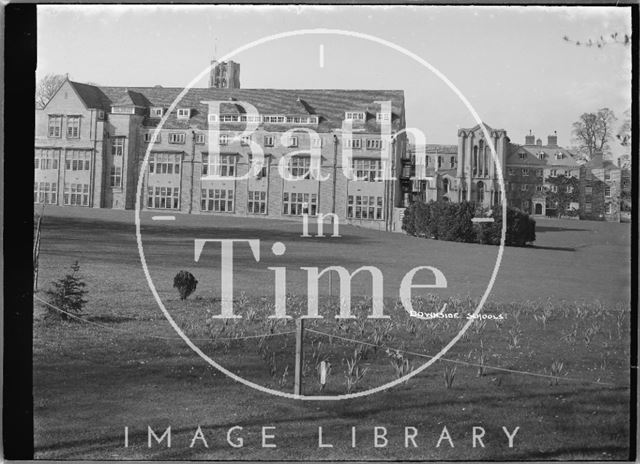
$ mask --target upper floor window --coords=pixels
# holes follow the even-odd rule
[[[571,176],[571,171],[569,170],[564,170],[564,176],[569,177]]]
[[[387,112],[378,112],[376,115],[376,120],[377,122],[386,121],[390,121],[391,119],[391,114]]]
[[[183,133],[170,133],[169,136],[169,143],[174,144],[184,144],[185,142],[185,134]]]
[[[203,133],[196,133],[195,136],[195,140],[194,140],[196,144],[204,144],[205,142],[205,134]]]
[[[515,175],[515,170],[512,168],[508,168],[507,171],[508,175]]]
[[[309,171],[310,167],[310,157],[298,156],[291,157],[289,165],[291,176],[296,177],[301,177],[305,179],[310,179],[310,173]]]
[[[345,115],[345,119],[348,120],[364,121],[365,119],[365,113],[363,112],[346,112]]]
[[[524,191],[528,190],[528,185],[526,184],[521,184],[521,190]]]
[[[210,123],[214,123],[218,121],[218,114],[216,114],[210,113],[212,114],[208,114],[208,122]]]
[[[366,142],[366,148],[369,150],[378,150],[382,148],[382,140],[380,139],[367,139]]]
[[[250,145],[251,141],[251,136],[249,135],[244,135],[246,136],[241,136],[240,142],[242,146],[246,146]]]
[[[58,161],[60,154],[60,149],[40,149],[36,148],[35,151],[35,156],[34,165],[35,169],[47,170],[49,169],[58,170]]]
[[[537,177],[542,177],[543,175],[543,170],[541,169],[537,169],[535,173]]]
[[[80,116],[67,116],[67,138],[80,138]]]
[[[437,159],[438,169],[442,168],[442,156],[438,156]]]
[[[611,189],[608,185],[606,188],[605,186],[604,193],[605,197],[611,197]]]
[[[520,160],[521,159],[526,159],[527,156],[526,153],[523,152],[519,153]]]
[[[381,160],[359,159],[352,159],[352,169],[354,170],[358,180],[366,182],[382,182],[382,167]]]
[[[574,189],[573,186],[569,185],[567,186],[566,187],[566,193],[573,193]]]
[[[160,107],[152,107],[150,111],[150,116],[156,118],[162,117],[164,113],[164,108]]]
[[[311,137],[311,147],[316,148],[321,148],[322,146],[322,140],[320,137],[316,135]]]
[[[536,185],[536,191],[538,192],[542,192],[543,188],[542,189],[542,185]]]
[[[557,170],[555,169],[551,169],[549,175],[552,177],[556,177],[557,175]]]
[[[529,176],[529,169],[523,168],[521,171],[522,176]]]
[[[122,106],[113,106],[112,109],[112,113],[129,114],[135,114],[135,109],[134,107]]]
[[[346,147],[348,148],[357,149],[361,149],[362,145],[362,140],[360,139],[347,139],[346,142]]]
[[[202,158],[203,162],[202,171],[203,176],[211,175],[217,172],[217,175],[223,177],[234,177],[236,170],[236,157],[233,155],[221,155],[215,156],[210,160],[208,153],[203,153]]]
[[[270,135],[268,136],[264,136],[264,146],[267,147],[274,147],[274,136],[270,136]]]
[[[146,143],[150,143],[152,140],[153,136],[153,132],[148,132],[143,135],[145,144]],[[161,133],[158,133],[157,137],[156,138],[156,143],[160,143],[161,141]]]
[[[566,156],[562,153],[556,153],[555,155],[555,159],[558,160],[564,159],[565,157]]]
[[[604,180],[610,180],[611,176],[611,175],[610,171],[605,171],[604,174]]]
[[[456,166],[456,158],[455,156],[451,156],[450,159],[450,168],[455,168]]]
[[[62,123],[62,116],[56,115],[50,115],[48,123],[48,136],[57,138],[61,137]]]
[[[558,192],[558,186],[556,185],[551,185],[550,190],[555,193]]]
[[[228,145],[229,141],[229,135],[225,134],[221,134],[219,137],[219,144],[222,145]]]
[[[220,122],[238,122],[239,118],[240,117],[236,114],[224,114],[219,117]]]
[[[180,172],[181,154],[165,153],[152,153],[149,159],[149,173],[154,174],[179,174]]]
[[[104,120],[105,118],[105,111],[103,110],[98,110],[97,113],[97,118],[100,120]]]
[[[65,158],[65,169],[72,171],[90,171],[91,152],[87,150],[67,150]]]
[[[123,156],[124,152],[125,141],[125,137],[117,137],[113,139],[112,144],[112,150],[111,152],[112,156]]]
[[[298,137],[296,136],[289,136],[287,139],[287,147],[297,147],[298,145]]]
[[[189,108],[179,108],[177,111],[177,118],[180,119],[189,119],[191,114],[191,109]]]
[[[268,173],[269,157],[266,156],[264,157],[262,166],[259,172],[254,174],[253,169],[253,155],[249,154],[248,158],[249,168],[254,175],[259,178],[267,177]]]

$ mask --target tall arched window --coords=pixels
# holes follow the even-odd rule
[[[442,156],[438,156],[437,161],[438,165],[438,169],[441,169],[442,167]]]
[[[474,146],[473,149],[473,158],[472,171],[474,176],[477,175],[478,169],[478,146]]]
[[[482,204],[484,203],[484,184],[481,180],[476,184],[477,196],[477,203]]]
[[[443,188],[444,195],[449,193],[449,179],[445,178],[444,178],[442,182]]]
[[[451,156],[450,159],[450,166],[451,168],[455,168],[456,166],[456,158],[455,156]]]

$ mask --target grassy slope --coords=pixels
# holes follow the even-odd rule
[[[445,389],[443,378],[444,362],[432,367],[404,386],[361,400],[323,403],[301,403],[269,396],[239,385],[209,367],[174,336],[149,295],[137,257],[129,213],[113,213],[113,222],[100,221],[90,211],[77,218],[72,210],[62,210],[47,218],[42,243],[42,283],[52,279],[73,259],[79,259],[92,293],[87,311],[94,320],[139,336],[78,324],[55,325],[37,320],[35,330],[35,416],[37,456],[45,458],[284,459],[417,459],[624,458],[628,441],[628,338],[618,337],[613,302],[626,300],[628,273],[620,263],[628,259],[629,229],[627,225],[579,222],[539,221],[537,249],[508,249],[492,298],[501,302],[533,299],[604,300],[607,312],[596,316],[597,306],[580,318],[564,305],[557,304],[545,330],[532,316],[540,313],[540,304],[527,303],[517,325],[524,331],[519,347],[508,349],[508,330],[514,327],[514,306],[495,306],[493,311],[507,313],[507,321],[500,329],[492,323],[473,331],[446,356],[453,359],[477,361],[480,339],[489,358],[486,364],[542,373],[555,359],[564,362],[567,376],[615,383],[616,387],[562,381],[551,387],[548,380],[492,371],[478,378],[476,368],[458,366],[453,388]],[[265,269],[269,265],[285,265],[292,271],[298,266],[341,264],[347,267],[378,263],[385,274],[387,296],[394,297],[400,277],[411,267],[424,264],[440,267],[449,280],[449,294],[479,297],[497,250],[492,247],[435,242],[344,227],[340,239],[299,239],[300,224],[244,219],[216,219],[215,228],[205,225],[213,219],[178,216],[179,225],[145,226],[145,249],[161,294],[180,323],[191,335],[204,336],[200,318],[216,290],[217,252],[212,246],[209,260],[193,265],[192,237],[261,238],[269,244],[280,239],[288,245],[287,255],[272,259],[263,244],[263,260],[257,266],[246,252],[237,255],[236,289],[245,291],[254,305],[253,295],[273,294]],[[252,342],[232,344],[227,354],[222,345],[203,345],[223,364],[262,384],[275,385]],[[389,346],[404,344],[413,351],[432,352],[451,337],[454,326],[434,329],[421,322],[415,335],[407,336],[400,324]],[[199,298],[182,307],[170,286],[171,278],[180,267],[190,268],[200,279]],[[344,392],[341,359],[352,356],[353,345],[337,342],[326,348],[337,370],[327,386],[328,393]],[[359,389],[393,376],[386,357],[380,352],[361,362],[371,369]],[[146,425],[158,430],[170,423],[174,431],[174,449],[146,448]],[[245,447],[237,451],[225,444],[226,428],[235,425],[245,426]],[[259,434],[261,425],[276,425],[278,449],[260,449]],[[375,450],[372,445],[372,428],[378,424],[389,428],[390,447]],[[271,342],[280,359],[279,375],[292,358],[291,344],[280,338]],[[417,426],[419,450],[404,449],[402,426]],[[472,425],[484,425],[487,430],[485,449],[471,447],[470,437]],[[521,427],[514,450],[508,449],[500,426]],[[210,448],[188,446],[198,424],[203,426]],[[443,425],[447,425],[457,446],[434,448]],[[322,425],[333,449],[317,449],[317,425]],[[587,346],[581,334],[597,320],[599,332]],[[132,447],[122,448],[122,429],[127,424],[132,432]],[[350,426],[357,426],[360,446],[352,451],[349,440]],[[578,339],[571,344],[560,337],[578,323]],[[301,279],[291,274],[290,292],[299,291]],[[317,388],[311,374],[305,381],[309,395]],[[356,293],[367,291],[366,283],[356,281]],[[370,340],[373,324],[358,338]],[[325,243],[330,240],[332,257],[327,255]],[[212,277],[203,278],[203,263]],[[146,335],[166,336],[170,339],[153,339]],[[282,388],[290,391],[290,377]],[[393,317],[404,324],[401,314]]]

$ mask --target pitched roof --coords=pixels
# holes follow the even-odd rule
[[[509,153],[507,160],[507,164],[523,164],[551,166],[575,167],[579,166],[574,153],[564,147],[556,146],[524,145],[510,144],[509,149]],[[528,154],[526,159],[521,159],[519,154],[525,152]],[[565,158],[556,159],[556,154],[562,154]],[[545,153],[545,158],[541,160],[538,155]]]
[[[143,95],[141,93],[125,89],[125,92],[115,101],[113,101],[112,106],[134,106],[141,107],[145,108],[150,106],[149,100]]]
[[[240,113],[244,112],[241,106],[233,101],[250,103],[263,115],[302,115],[313,114],[319,116],[319,125],[313,128],[320,132],[341,128],[345,111],[363,111],[373,106],[375,101],[387,100],[391,101],[392,111],[392,130],[400,130],[401,116],[404,112],[404,90],[354,90],[332,89],[237,89],[191,88],[177,105],[182,108],[192,108],[192,117],[188,120],[178,120],[175,114],[170,115],[164,127],[176,129],[187,129],[191,127],[207,128],[208,107],[202,101],[222,101],[221,113]],[[132,97],[132,91],[145,99],[146,106],[168,108],[184,89],[180,88],[148,87],[125,88],[121,87],[100,87],[100,91],[104,93],[110,102],[118,102],[123,98]],[[362,127],[365,131],[378,132],[380,127],[376,122],[376,113],[367,112],[366,123],[354,127]],[[146,118],[143,124],[153,128],[159,123],[159,119]],[[269,128],[275,130],[289,130],[290,126],[268,124]],[[221,123],[221,129],[237,128],[238,124]]]
[[[88,108],[94,108],[108,110],[111,104],[109,99],[99,87],[92,85],[69,81],[70,85],[72,86]]]
[[[594,155],[584,166],[590,169],[603,169],[610,170],[621,169],[616,164],[609,160],[604,160],[602,155]]]

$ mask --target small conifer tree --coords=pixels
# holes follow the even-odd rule
[[[181,270],[174,278],[174,283],[173,287],[178,289],[179,294],[181,300],[184,300],[195,291],[198,282],[195,278],[191,273],[187,271]]]
[[[71,267],[71,273],[67,273],[64,277],[51,283],[51,286],[46,293],[48,297],[49,304],[64,312],[57,311],[49,307],[49,315],[55,315],[66,320],[73,320],[72,315],[78,316],[82,314],[82,311],[87,301],[83,298],[87,293],[85,282],[78,274],[80,267],[77,260]]]

